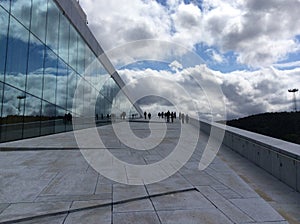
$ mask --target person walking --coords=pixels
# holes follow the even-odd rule
[[[144,118],[147,119],[147,112],[145,110],[144,114]]]
[[[184,125],[185,116],[183,112],[181,115],[181,120]]]

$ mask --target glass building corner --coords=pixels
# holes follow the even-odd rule
[[[98,125],[110,123],[112,118],[118,118],[125,114],[129,116],[137,116],[138,112],[132,105],[129,100],[120,90],[120,85],[113,80],[95,54],[95,49],[92,49],[78,29],[63,10],[58,5],[56,1],[50,0],[0,0],[0,125],[0,142],[15,140],[73,130],[72,119],[82,120],[83,127],[89,127],[88,122],[90,118]]]

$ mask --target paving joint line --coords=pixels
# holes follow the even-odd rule
[[[114,202],[113,201],[108,203],[94,205],[92,206],[88,206],[80,208],[64,210],[56,212],[52,212],[44,214],[27,217],[18,219],[10,220],[2,222],[0,222],[0,224],[10,224],[22,222],[27,221],[31,221],[32,219],[36,219],[48,217],[52,217],[65,214],[69,214],[77,212],[89,210],[99,208],[116,205],[121,204],[129,203],[130,202],[143,200],[152,198],[157,197],[165,196],[168,195],[181,193],[191,191],[199,191],[197,188],[193,187],[194,188],[190,188],[173,191],[161,193],[150,195],[134,198],[122,200]]]

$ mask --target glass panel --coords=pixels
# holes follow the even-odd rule
[[[77,64],[77,72],[82,76],[84,76],[85,64],[85,44],[82,39],[82,38],[78,36],[78,47]]]
[[[12,0],[11,3],[11,14],[17,18],[25,27],[29,29],[30,23],[30,16],[31,6],[31,2],[30,0],[22,1],[16,0]]]
[[[57,65],[57,57],[51,50],[47,49],[46,52],[45,66],[44,75],[44,84],[43,95],[43,99],[54,104],[56,103],[56,85]]]
[[[84,110],[83,112],[84,102],[84,85],[84,81],[81,77],[77,79],[78,85],[76,89],[76,93],[75,97],[76,105],[73,105],[73,112],[75,108],[75,110],[76,114],[81,117],[84,116]]]
[[[58,52],[58,37],[59,19],[59,11],[56,6],[52,1],[48,1],[48,5],[47,24],[47,35],[46,42],[49,47],[57,54]]]
[[[3,122],[2,113],[2,104],[3,90],[4,86],[2,82],[0,82],[0,142],[2,142],[2,133],[4,133],[3,126],[4,125],[2,125],[4,121]]]
[[[45,43],[46,33],[46,28],[47,8],[47,4],[45,0],[32,0],[32,5],[31,24],[31,30],[39,39]]]
[[[78,45],[77,41],[78,35],[76,31],[73,26],[70,25],[69,45],[69,57],[68,55],[69,60],[69,64],[75,71],[77,68],[77,55]]]
[[[97,122],[97,124],[105,123],[110,120],[111,110],[111,103],[100,94],[99,94],[97,98],[97,100],[95,108],[95,114]],[[98,114],[98,118],[97,120],[97,116]]]
[[[67,98],[67,88],[68,76],[68,72],[67,65],[60,59],[59,58],[58,65],[57,83],[56,100],[56,105],[57,105],[63,108],[66,108]]]
[[[109,102],[106,98],[105,100],[105,108],[106,120],[109,121],[111,117],[111,102]]]
[[[73,130],[72,121],[74,114],[73,116],[72,112],[68,111],[65,116],[64,121],[65,121],[66,131],[70,131]]]
[[[88,77],[91,77],[93,74],[93,59],[95,58],[92,52],[88,46],[86,44],[85,47],[85,73],[84,75]]]
[[[56,110],[55,128],[55,133],[64,132],[66,129],[66,124],[71,122],[72,118],[69,117],[69,116],[64,109],[57,107]]]
[[[59,56],[67,63],[68,63],[68,59],[69,43],[69,26],[70,26],[69,22],[64,15],[60,14],[59,39]]]
[[[10,11],[10,0],[0,0],[0,6],[4,7],[7,11]]]
[[[3,141],[7,141],[11,140],[20,139],[22,138],[23,123],[24,105],[25,97],[26,99],[25,93],[7,85],[4,85],[4,91],[3,102],[2,115],[3,123],[4,133],[2,133]]]
[[[42,101],[42,108],[41,121],[41,135],[52,134],[54,133],[55,124],[56,108],[54,104],[51,104],[44,101]]]
[[[95,111],[96,119],[97,121],[101,121],[104,120],[104,116],[105,112],[104,107],[104,98],[100,93],[97,97],[97,99],[95,107]]]
[[[4,79],[4,73],[6,57],[7,38],[8,26],[8,14],[1,6],[0,8],[0,28],[1,26],[0,33],[0,72],[0,81],[3,81]]]
[[[77,75],[74,71],[69,68],[68,73],[69,71],[68,80],[68,85],[67,92],[68,90],[67,97],[67,110],[72,111],[74,112],[72,113],[76,113],[75,107],[73,110],[73,101],[77,85]]]
[[[23,90],[25,89],[26,72],[27,64],[28,48],[28,44],[29,32],[14,19],[11,17],[10,21],[10,25],[8,45],[7,63],[6,70],[6,82],[14,86]]]
[[[30,93],[40,98],[42,97],[43,72],[44,55],[45,47],[39,40],[32,35],[31,34],[30,40],[31,38],[29,49],[28,70],[26,92]]]
[[[84,89],[83,102],[83,106],[84,116],[86,116],[90,117],[91,115],[90,110],[91,106],[92,94],[92,89],[89,83],[87,82],[85,82]]]
[[[26,95],[25,104],[24,123],[23,134],[23,138],[38,136],[40,135],[41,111],[41,99],[39,99],[28,94]]]

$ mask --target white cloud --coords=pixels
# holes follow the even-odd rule
[[[181,64],[177,61],[176,60],[174,61],[173,62],[169,64],[169,67],[174,71],[178,71],[178,70],[183,68],[182,64]]]
[[[120,73],[127,82],[133,81],[137,88],[140,78],[148,75],[168,77],[180,83],[184,88],[189,89],[192,95],[202,109],[203,114],[210,112],[209,106],[203,93],[191,78],[191,74],[202,75],[201,79],[215,82],[223,89],[229,118],[238,117],[261,112],[291,110],[291,97],[286,90],[300,85],[300,69],[296,68],[282,71],[274,68],[288,68],[299,65],[299,63],[277,64],[281,60],[286,59],[290,53],[299,52],[300,45],[296,38],[300,33],[300,2],[296,0],[283,1],[279,0],[260,1],[254,0],[203,0],[202,10],[193,3],[186,4],[181,0],[167,0],[166,7],[154,1],[134,0],[130,1],[120,0],[112,0],[107,2],[91,0],[81,1],[81,3],[88,15],[90,27],[103,47],[108,50],[133,41],[151,38],[163,41],[173,41],[190,49],[195,49],[196,44],[203,44],[214,50],[206,52],[216,63],[225,63],[228,59],[223,56],[226,52],[230,52],[237,57],[237,63],[260,69],[256,71],[236,71],[229,73],[223,73],[211,70],[204,66],[182,69],[174,74],[169,71],[158,71],[147,69],[139,71],[127,70],[121,70]],[[134,48],[129,51],[136,51],[137,58],[157,58],[157,56],[166,54],[166,48],[155,46],[143,48]],[[145,88],[159,88],[158,93],[169,96],[171,87],[167,81],[160,85],[152,86],[150,82]],[[119,58],[124,58],[129,61],[134,62],[133,58],[126,58],[128,51],[120,52]],[[273,69],[264,69],[262,68],[275,64]],[[213,79],[210,75],[203,74],[214,73],[217,78]],[[144,90],[136,88],[136,92]]]
[[[203,43],[212,46],[218,47],[221,52],[233,51],[237,56],[238,62],[244,64],[255,67],[261,67],[270,65],[286,57],[288,53],[299,51],[299,44],[294,37],[300,34],[300,17],[298,16],[300,9],[300,2],[297,0],[282,1],[276,0],[264,1],[248,0],[244,1],[238,0],[231,1],[227,0],[204,0],[202,4],[202,11],[194,3],[186,4],[181,0],[168,0],[166,7],[154,1],[130,0],[132,1],[119,0],[103,1],[87,0],[80,2],[88,15],[90,26],[99,41],[106,50],[110,49],[128,42],[144,39],[156,39],[176,42],[191,49],[197,44]],[[151,52],[143,52],[146,54],[151,54]]]
[[[212,63],[222,63],[226,61],[226,60],[223,55],[219,54],[219,53],[212,49],[208,49],[207,51],[206,49],[206,53],[210,56],[212,61],[214,62]]]
[[[284,68],[282,69],[286,68],[295,67],[300,67],[300,61],[292,61],[294,62],[280,63],[274,64],[273,66],[277,68]]]
[[[220,72],[210,70],[210,69],[203,65],[181,70],[180,72],[173,73],[169,71],[158,71],[149,69],[143,70],[120,70],[119,72],[123,79],[129,84],[132,80],[135,83],[133,91],[135,95],[141,95],[147,89],[151,89],[159,96],[167,98],[177,96],[174,100],[184,112],[188,112],[194,116],[199,112],[204,116],[211,113],[211,108],[206,95],[210,94],[214,98],[214,92],[210,91],[207,84],[211,82],[220,87],[224,94],[227,112],[227,117],[230,119],[259,113],[268,112],[288,111],[292,110],[292,96],[288,93],[288,89],[296,86],[300,84],[300,69],[282,71],[272,68],[265,69],[258,71],[237,71],[225,74]],[[151,99],[150,101],[144,100],[141,106],[152,113],[157,113],[162,108],[169,108],[165,104],[153,103]],[[188,91],[189,97],[181,97],[174,86],[173,82],[176,82]],[[159,82],[147,82],[147,83],[140,81],[146,77],[160,77],[171,81]],[[200,76],[202,86],[197,84],[192,77]],[[195,111],[194,104],[196,104],[197,111]],[[222,99],[214,99],[219,101]]]

